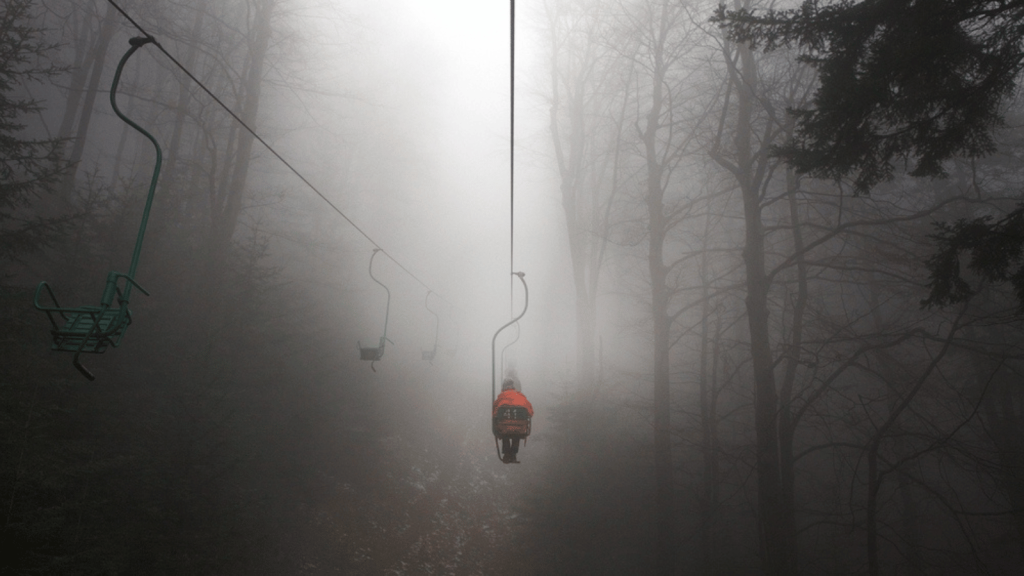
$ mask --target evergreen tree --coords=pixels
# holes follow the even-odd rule
[[[867,193],[875,185],[893,178],[897,165],[908,165],[911,177],[944,177],[943,163],[954,158],[979,158],[996,151],[995,132],[1004,125],[1005,105],[1014,92],[1024,64],[1024,2],[1008,0],[874,0],[825,2],[805,0],[799,8],[761,11],[728,10],[721,4],[714,18],[732,39],[769,51],[781,47],[799,47],[800,59],[818,68],[820,82],[810,108],[790,111],[796,116],[797,129],[792,140],[775,151],[799,172],[836,181],[852,177],[856,193]],[[959,255],[966,250],[974,256],[969,267],[984,280],[1010,281],[1024,309],[1024,273],[1020,268],[1024,238],[1024,208],[1022,204],[1001,220],[977,219],[938,225],[936,254],[928,261],[931,291],[923,305],[944,305],[966,300],[976,292],[960,276]]]
[[[24,86],[60,75],[64,71],[47,58],[57,47],[43,39],[44,31],[33,23],[32,0],[8,0],[0,4],[0,261],[10,261],[51,244],[65,221],[63,217],[39,214],[38,199],[50,191],[63,170],[58,151],[60,140],[51,138],[37,139],[26,134],[26,117],[42,111],[42,101],[26,96]]]

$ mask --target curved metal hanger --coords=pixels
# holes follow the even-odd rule
[[[430,362],[431,364],[436,355],[439,330],[439,317],[436,312],[429,308],[429,297],[432,291],[428,290],[424,303],[425,307],[435,318],[435,333],[432,350],[422,350],[422,359]]]
[[[498,336],[503,330],[519,321],[526,313],[528,306],[529,296],[528,287],[525,281],[525,272],[512,272],[513,275],[518,276],[524,286],[525,296],[524,306],[522,312],[517,316],[497,330],[492,339],[492,404],[496,398],[496,380],[495,376],[496,358],[496,340]]]
[[[516,330],[516,334],[513,340],[504,346],[501,355],[501,363],[500,365],[501,371],[504,375],[506,369],[505,356],[505,352],[519,340],[521,333],[520,326],[518,322],[514,324]]]

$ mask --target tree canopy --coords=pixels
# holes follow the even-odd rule
[[[714,18],[730,38],[767,51],[788,47],[800,49],[799,58],[819,70],[819,85],[808,109],[792,110],[797,125],[793,139],[775,151],[800,173],[835,180],[852,179],[856,193],[868,193],[875,185],[892,179],[898,167],[905,166],[909,175],[917,177],[945,177],[944,163],[955,158],[979,158],[996,151],[995,131],[1004,125],[1004,113],[1024,65],[1024,2],[1017,0],[875,0],[826,2],[807,0],[797,8],[781,10],[718,9]],[[992,247],[1007,241],[1019,245],[1024,227],[966,220],[941,228],[934,237],[940,250],[929,262],[932,290],[924,305],[960,302],[974,294],[960,276],[958,255],[964,249],[963,230],[970,227],[972,242]],[[989,252],[999,256],[974,263],[970,267],[988,279],[1013,279],[1012,266],[1020,260],[1020,251],[1008,247]],[[1021,223],[1019,207],[1004,223]]]

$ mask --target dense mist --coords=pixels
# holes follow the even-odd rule
[[[475,0],[175,0],[7,0],[0,13],[0,574],[488,574],[769,574],[1015,574],[1024,572],[1024,391],[1021,387],[1020,252],[996,244],[962,243],[944,258],[936,243],[990,223],[1014,225],[1020,187],[1020,104],[1011,86],[996,98],[1002,120],[984,125],[992,145],[946,146],[937,171],[913,170],[914,146],[876,155],[883,174],[864,191],[848,170],[798,166],[787,153],[807,142],[806,111],[828,104],[828,69],[805,55],[829,47],[726,32],[712,2],[524,0],[515,3],[513,63],[510,2]],[[535,410],[516,463],[504,463],[492,427],[492,401],[508,376]],[[116,106],[162,148],[152,208],[145,203],[157,156],[147,137],[114,114],[110,88],[120,60],[145,30],[121,73]],[[934,299],[943,269],[959,290],[951,300]],[[886,137],[899,133],[896,112],[873,124]],[[933,113],[959,119],[970,106],[954,103]],[[900,95],[916,92],[892,79],[875,84]],[[980,267],[998,258],[1010,264],[993,274]]]

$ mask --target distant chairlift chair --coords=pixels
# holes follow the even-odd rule
[[[384,288],[387,294],[387,301],[383,333],[377,347],[363,347],[360,341],[356,341],[360,352],[360,359],[366,361],[371,361],[371,370],[375,371],[374,363],[382,359],[384,352],[386,342],[391,342],[386,335],[390,303],[390,290],[373,275],[372,269],[373,261],[376,255],[381,249],[375,248],[371,257],[369,265],[369,274],[372,279]]]

